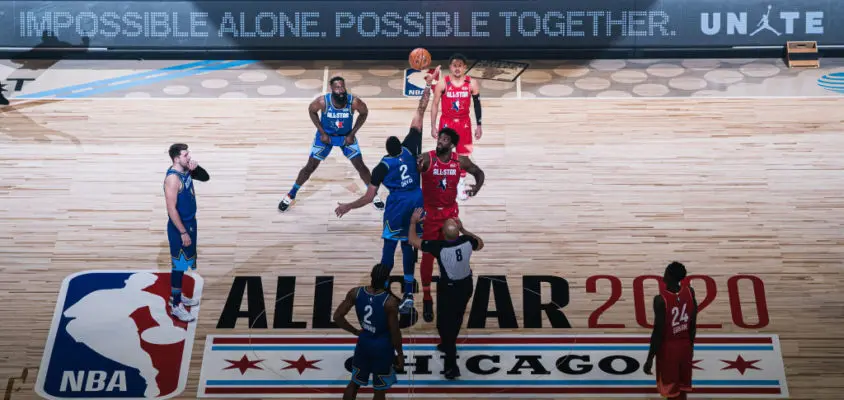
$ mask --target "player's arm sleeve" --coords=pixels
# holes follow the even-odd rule
[[[418,156],[421,152],[422,132],[421,130],[415,127],[411,127],[407,135],[402,143],[403,147],[405,147],[411,152],[414,157]]]
[[[479,249],[480,243],[477,238],[470,236],[468,236],[468,240],[471,244],[472,245],[472,249],[476,251]]]
[[[441,248],[441,242],[436,240],[422,240],[421,250],[434,255],[438,254]]]
[[[482,110],[480,98],[480,94],[474,94],[476,95],[472,95],[474,109],[476,120],[476,124],[481,126],[482,122]]]
[[[381,161],[372,171],[370,184],[377,187],[381,185],[388,171],[388,167]]]
[[[198,166],[192,171],[191,172],[191,177],[196,180],[204,182],[209,180],[210,176],[206,170],[200,166]]]

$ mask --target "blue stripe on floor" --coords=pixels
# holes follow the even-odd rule
[[[77,93],[70,94],[60,98],[82,98],[104,93],[116,91],[133,87],[170,80],[197,75],[205,72],[221,70],[239,66],[252,64],[259,61],[254,60],[245,60],[241,61],[231,61],[213,65],[207,65],[197,68],[156,77],[104,87]]]
[[[197,67],[206,66],[213,63],[217,63],[220,61],[209,60],[201,61],[178,65],[168,67],[154,70],[131,74],[118,77],[84,83],[30,94],[15,96],[18,99],[33,99],[54,96],[60,97],[64,94],[71,94],[76,91],[105,85],[130,79],[137,79],[157,75],[163,73],[169,73],[173,71],[181,71]]]

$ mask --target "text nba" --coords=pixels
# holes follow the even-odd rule
[[[60,392],[99,392],[103,391],[108,392],[127,392],[127,379],[125,370],[117,370],[111,372],[110,377],[108,372],[104,371],[86,371],[68,371],[63,371],[60,388]]]

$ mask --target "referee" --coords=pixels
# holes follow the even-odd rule
[[[464,314],[468,303],[473,293],[472,272],[469,263],[473,251],[480,251],[483,247],[483,241],[477,236],[465,230],[459,220],[449,219],[444,222],[442,232],[445,240],[420,240],[415,229],[409,229],[409,242],[412,246],[425,252],[430,253],[436,258],[440,269],[440,283],[438,287],[438,310],[437,327],[441,342],[437,348],[445,354],[445,378],[452,380],[460,376],[460,370],[457,364],[457,356],[456,341],[463,322]],[[423,208],[417,208],[411,218],[411,228],[422,219]]]

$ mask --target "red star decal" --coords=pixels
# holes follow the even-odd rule
[[[233,369],[239,369],[242,375],[249,369],[256,369],[260,370],[263,369],[255,364],[265,360],[258,360],[250,361],[245,354],[241,359],[237,361],[229,360],[224,360],[232,364],[228,367],[224,368],[224,370]]]
[[[749,361],[745,360],[739,355],[735,361],[720,360],[729,366],[722,368],[722,370],[733,369],[737,369],[744,376],[745,371],[749,369],[761,370],[762,369],[753,365],[761,360],[753,360]]]
[[[692,368],[694,369],[703,370],[703,368],[698,367],[697,364],[698,363],[702,361],[703,360],[693,360],[692,363]]]
[[[319,367],[314,366],[314,364],[319,362],[322,360],[318,360],[308,361],[302,354],[299,359],[295,361],[289,360],[282,360],[290,365],[281,370],[296,369],[301,376],[305,369],[315,369],[320,370]]]

